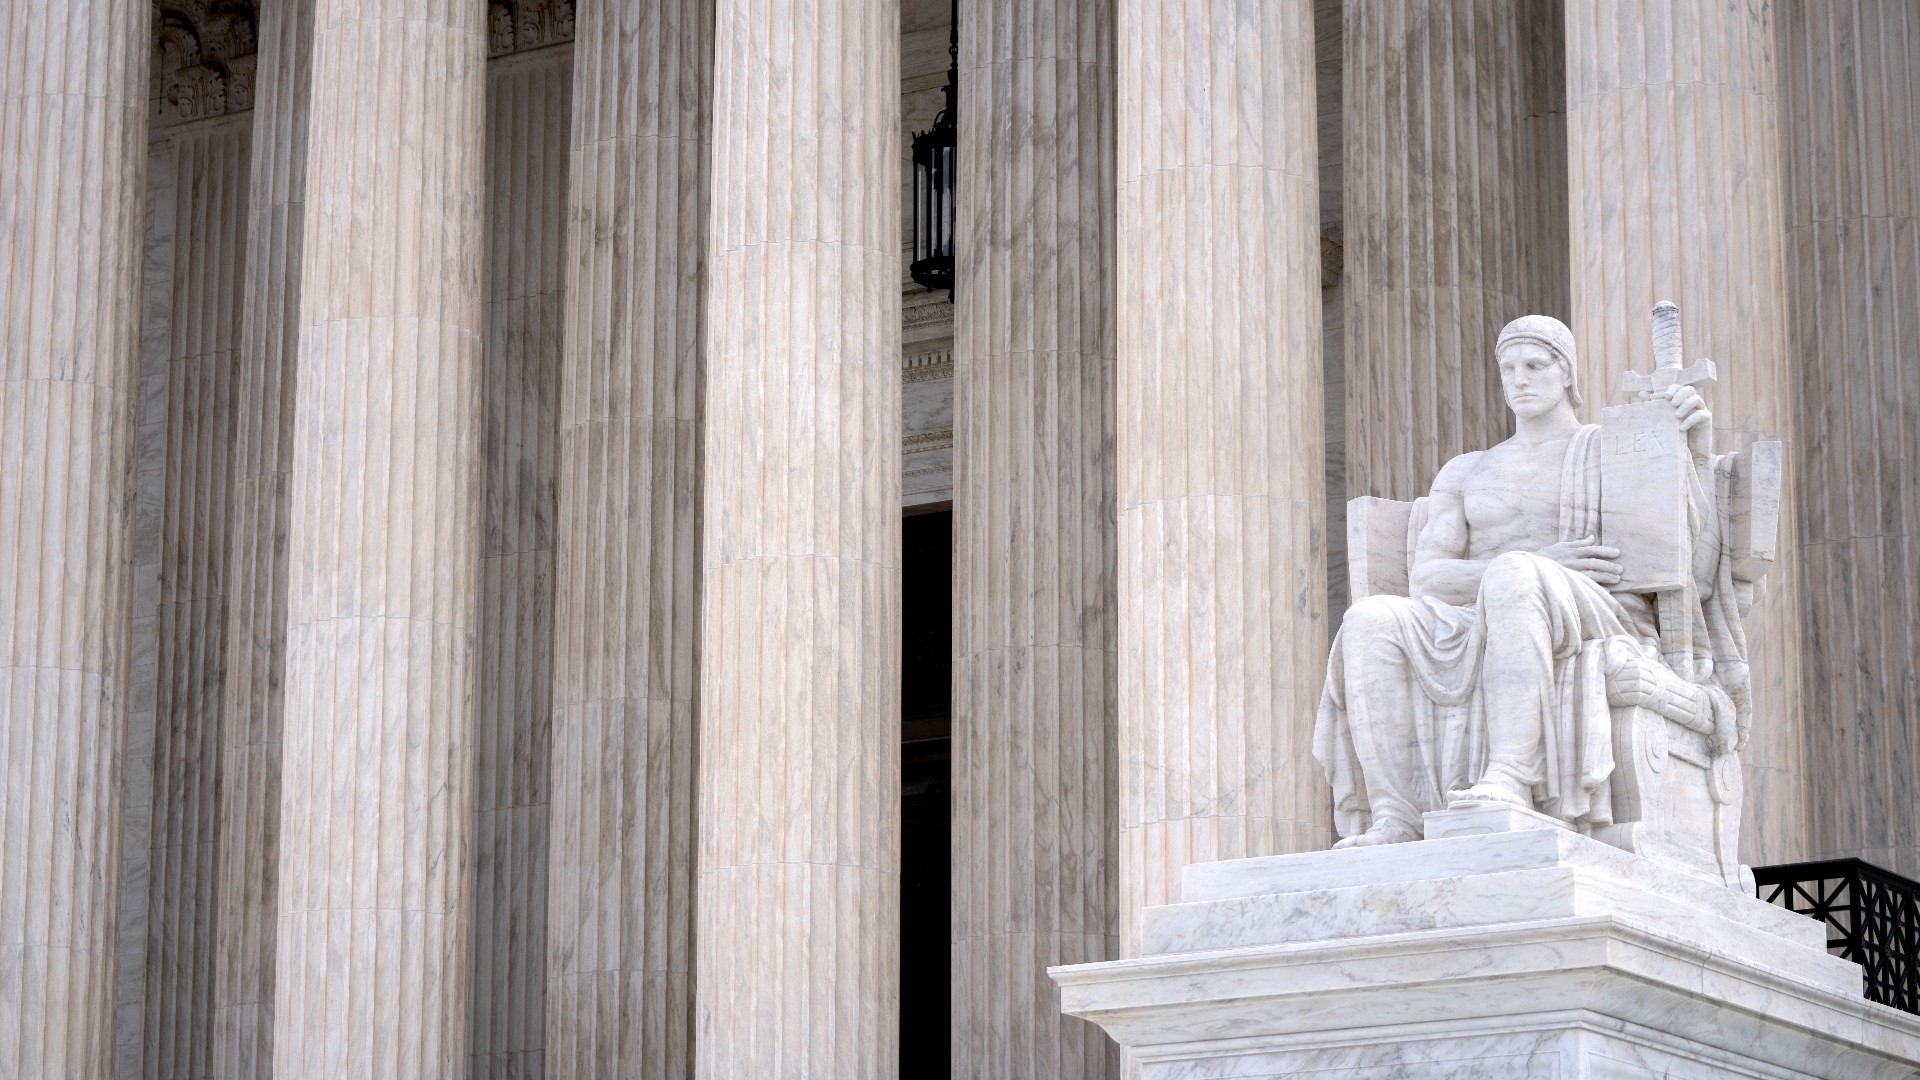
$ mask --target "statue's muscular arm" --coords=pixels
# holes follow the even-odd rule
[[[1440,470],[1428,499],[1428,519],[1415,545],[1409,579],[1409,594],[1416,597],[1427,596],[1456,606],[1476,603],[1483,577],[1498,551],[1489,549],[1483,538],[1481,557],[1474,557],[1465,507],[1466,484],[1483,452],[1472,452],[1455,458]],[[1597,544],[1593,536],[1553,543],[1534,553],[1584,575],[1606,588],[1619,582],[1621,571],[1618,549]]]
[[[1491,560],[1469,558],[1469,534],[1464,501],[1464,481],[1481,452],[1471,452],[1452,459],[1441,470],[1427,499],[1427,521],[1417,540],[1410,569],[1409,594],[1416,597],[1430,596],[1452,605],[1465,605],[1475,602],[1482,579]]]

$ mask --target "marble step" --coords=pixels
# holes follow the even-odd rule
[[[1180,895],[1183,903],[1276,893],[1299,892],[1545,868],[1573,861],[1590,872],[1698,906],[1793,941],[1824,948],[1824,924],[1561,827],[1525,827],[1510,831],[1462,835],[1374,847],[1192,864],[1183,869]],[[1460,811],[1429,815],[1429,833],[1443,833],[1471,819]]]
[[[1143,952],[1148,955],[1532,920],[1606,915],[1646,919],[1657,908],[1662,930],[1731,934],[1758,949],[1809,954],[1810,969],[1858,983],[1858,968],[1826,956],[1824,924],[1564,829],[1529,829],[1380,846],[1193,865],[1182,874],[1182,903],[1148,909],[1143,920]],[[1685,925],[1673,924],[1678,909]]]

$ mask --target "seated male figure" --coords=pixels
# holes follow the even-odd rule
[[[1618,550],[1598,544],[1598,426],[1580,424],[1573,337],[1566,325],[1546,316],[1526,316],[1507,325],[1495,346],[1504,397],[1515,418],[1516,434],[1490,449],[1461,455],[1445,465],[1434,482],[1410,564],[1408,597],[1368,596],[1350,608],[1333,648],[1315,734],[1315,751],[1334,788],[1341,847],[1420,839],[1422,814],[1458,801],[1490,801],[1537,809],[1587,831],[1612,822],[1606,782],[1613,768],[1608,692],[1610,675],[1630,693],[1667,696],[1669,709],[1710,718],[1715,707],[1707,692],[1647,658],[1657,654],[1654,612],[1646,597],[1608,590],[1622,579]],[[1711,418],[1697,391],[1677,384],[1661,394],[1703,457]]]

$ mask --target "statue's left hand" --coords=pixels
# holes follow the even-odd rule
[[[1704,457],[1711,452],[1710,438],[1712,427],[1712,415],[1698,391],[1692,385],[1676,383],[1654,397],[1664,396],[1672,405],[1681,430],[1688,435],[1690,449],[1696,457]]]

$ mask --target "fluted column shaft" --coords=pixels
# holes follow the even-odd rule
[[[186,242],[173,245],[164,505],[158,578],[156,716],[154,728],[142,1075],[157,1080],[200,1080],[213,1074],[222,705],[229,587],[228,535],[231,524],[231,481],[246,258],[250,124],[243,119],[202,125],[173,136],[177,167],[175,222]]]
[[[275,1078],[461,1078],[467,1073],[468,893],[471,874],[474,652],[479,510],[480,281],[485,9],[479,2],[318,0],[314,31],[311,121],[290,531],[280,889],[274,1012]]]
[[[314,0],[275,0],[260,9],[247,231],[247,248],[231,486],[230,576],[220,751],[218,941],[214,981],[214,1075],[221,1080],[270,1080],[273,1074],[273,1005],[278,888],[289,528],[305,209],[308,110]]]
[[[1550,175],[1529,157],[1528,9],[1538,4],[1501,0],[1346,0],[1343,48],[1347,493],[1409,500],[1425,495],[1440,467],[1454,456],[1502,441],[1512,429],[1491,349],[1504,322],[1535,309],[1532,284],[1542,276],[1534,260],[1543,253],[1527,232]]]
[[[561,374],[567,216],[569,102],[573,79],[572,50],[561,46],[491,60],[487,76],[487,249],[483,408],[484,504],[481,533],[480,625],[476,715],[476,815],[470,1047],[473,1080],[508,1080],[555,1075],[545,1066],[551,738],[554,634],[555,490],[559,470],[556,411]]]
[[[1192,862],[1316,849],[1330,842],[1330,801],[1311,756],[1311,731],[1326,655],[1322,378],[1313,32],[1309,0],[1121,0],[1119,38],[1118,450],[1121,926],[1123,951],[1135,953],[1140,909],[1175,898],[1180,868]]]
[[[1587,416],[1624,399],[1615,392],[1622,372],[1651,370],[1650,310],[1657,300],[1672,299],[1682,310],[1687,358],[1713,357],[1720,381],[1706,393],[1715,418],[1717,451],[1735,450],[1759,438],[1787,437],[1790,455],[1813,451],[1792,440],[1772,14],[1768,0],[1566,0],[1568,140],[1572,310]],[[1748,624],[1755,715],[1751,742],[1742,755],[1746,782],[1740,858],[1755,865],[1804,858],[1807,825],[1800,728],[1798,576],[1793,485],[1783,494],[1780,556]]]
[[[900,305],[899,8],[897,0],[722,0],[717,7],[706,390],[698,773],[697,1076],[891,1078],[897,1073],[900,759]]]
[[[713,57],[713,0],[586,0],[578,10],[568,211],[566,331],[561,382],[559,511],[553,714],[553,840],[548,935],[548,1063],[553,1080],[613,1080],[641,1070],[664,1079],[693,1074],[694,786],[700,555],[701,380],[710,143],[707,136]]]
[[[1800,439],[1792,463],[1800,482],[1808,771],[1812,832],[1807,853],[1810,858],[1860,857],[1910,876],[1920,876],[1920,802],[1913,797],[1920,733],[1912,582],[1920,570],[1920,446],[1920,110],[1920,12],[1904,0],[1866,0],[1845,4],[1789,0],[1780,6],[1782,132],[1791,311],[1793,386]]]
[[[1569,293],[1569,244],[1565,0],[1517,0],[1520,8],[1520,62],[1523,66],[1525,113],[1520,119],[1520,151],[1525,182],[1518,208],[1525,273],[1524,298],[1531,313],[1548,314],[1570,323],[1572,317]]]
[[[163,137],[148,142],[143,230],[140,349],[131,492],[133,524],[129,556],[133,575],[129,677],[125,689],[124,744],[118,768],[122,793],[121,858],[118,891],[113,1077],[136,1078],[144,1067],[151,874],[154,751],[159,675],[159,576],[166,497],[169,381],[171,371],[175,241],[180,157],[171,141]]]
[[[107,1077],[112,1053],[115,929],[123,797],[119,778],[130,642],[129,490],[139,312],[150,14],[146,0],[32,0],[0,8],[0,221],[0,779],[0,1064],[0,1080]]]
[[[1112,1074],[1118,1058],[1099,1028],[1062,1015],[1046,967],[1115,956],[1116,657],[1113,440],[1114,18],[1111,0],[968,0],[961,9],[955,381],[955,483],[952,1053],[957,1076],[1099,1077]]]

